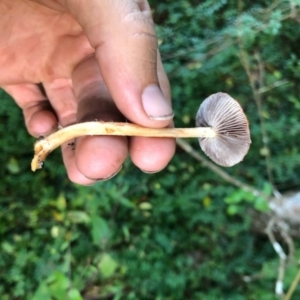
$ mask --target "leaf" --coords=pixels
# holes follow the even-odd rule
[[[234,215],[238,213],[239,211],[239,207],[236,205],[229,205],[227,209],[227,214],[230,215]]]
[[[265,194],[270,196],[271,195],[273,191],[273,187],[272,186],[269,182],[265,182],[263,187],[263,191]]]
[[[266,212],[270,211],[270,208],[267,202],[264,198],[258,197],[257,197],[254,204],[255,209],[262,212]]]
[[[83,300],[83,298],[82,298],[80,293],[77,289],[73,288],[69,291],[68,296],[68,298],[66,299],[71,300]]]
[[[91,222],[92,228],[91,235],[92,233],[93,243],[96,245],[105,245],[108,241],[111,235],[111,232],[106,220],[98,216],[95,215],[91,217]]]
[[[101,260],[99,264],[100,271],[103,277],[107,278],[112,276],[115,272],[118,266],[118,263],[108,254],[103,254],[101,258]]]
[[[11,174],[18,174],[20,171],[20,167],[18,161],[13,157],[11,157],[7,163],[6,167]]]
[[[237,204],[243,202],[243,201],[252,202],[255,198],[253,194],[249,192],[245,191],[241,189],[238,189],[233,192],[225,198],[225,203],[230,204]]]
[[[52,296],[57,300],[63,300],[67,299],[67,292],[70,285],[69,280],[62,272],[58,271],[55,271],[48,279],[49,285],[48,285]]]
[[[264,277],[262,278],[271,279],[275,279],[277,275],[276,276],[276,271],[278,267],[278,261],[274,259],[275,260],[271,260],[264,262],[263,267],[261,273],[262,273]]]
[[[42,300],[40,299],[47,300],[52,300],[50,292],[48,287],[45,282],[42,282],[39,286],[32,299],[33,300]]]
[[[67,205],[65,195],[61,193],[56,200],[56,205],[57,209],[61,210],[65,210]]]
[[[82,211],[77,211],[73,210],[75,211],[69,211],[68,213],[68,217],[72,223],[78,224],[83,223],[89,223],[90,221],[90,217],[86,212]]]
[[[124,225],[123,224],[122,229],[126,242],[127,241],[131,240],[130,239],[130,232],[128,226]]]
[[[128,199],[124,197],[119,197],[119,200],[118,200],[122,206],[129,208],[134,208],[136,207],[134,203]]]
[[[3,242],[1,245],[2,250],[6,252],[7,253],[12,254],[14,252],[14,248],[13,245],[7,242]]]
[[[203,206],[206,208],[210,207],[211,205],[212,200],[211,197],[207,196],[205,196],[202,201],[203,202]]]
[[[53,238],[57,238],[58,237],[60,232],[60,228],[57,226],[53,226],[50,231],[51,235]]]
[[[139,204],[139,208],[142,210],[151,210],[152,208],[152,204],[148,202],[143,202]]]

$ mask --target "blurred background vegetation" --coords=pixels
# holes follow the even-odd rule
[[[36,173],[30,171],[34,140],[25,131],[21,112],[3,91],[0,95],[1,176],[0,193],[0,300],[27,300],[168,299],[248,299],[259,300],[279,299],[275,292],[276,281],[283,280],[283,290],[286,294],[292,283],[297,284],[298,260],[300,256],[298,227],[293,227],[296,233],[293,237],[286,221],[276,219],[267,197],[300,189],[299,173],[300,161],[300,47],[300,0],[272,1],[193,0],[161,1],[151,0],[162,58],[171,83],[176,127],[193,127],[195,114],[201,101],[211,94],[220,91],[227,92],[241,103],[250,121],[252,144],[249,153],[243,162],[230,169],[214,169],[201,158],[195,158],[178,146],[175,157],[164,171],[151,175],[142,173],[128,159],[121,173],[111,180],[91,187],[83,187],[69,183],[58,150],[49,157],[45,167]],[[287,265],[283,253],[280,259],[272,245],[276,239],[284,252],[294,259]],[[186,141],[201,155],[196,139]],[[293,291],[292,299],[300,299],[300,288]],[[281,299],[288,299],[289,295],[281,295]],[[235,186],[236,181],[247,185]],[[264,232],[268,225],[269,236]],[[277,294],[281,293],[277,284]]]

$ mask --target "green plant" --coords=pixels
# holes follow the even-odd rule
[[[299,1],[259,1],[254,3],[242,1],[153,1],[152,3],[162,57],[172,85],[174,111],[181,111],[175,118],[176,127],[194,126],[194,113],[202,99],[215,92],[221,91],[229,93],[241,103],[250,121],[252,144],[249,153],[241,164],[219,173],[209,168],[178,147],[175,157],[164,171],[152,175],[144,174],[127,161],[121,173],[111,181],[88,187],[81,187],[71,184],[68,180],[58,151],[52,154],[44,169],[37,173],[30,173],[33,140],[25,131],[21,113],[8,96],[1,92],[0,97],[1,174],[0,195],[0,293],[2,300],[63,299],[82,299],[93,296],[97,299],[256,299],[274,299],[274,284],[278,277],[278,258],[266,234],[252,230],[255,220],[248,210],[254,207],[267,219],[265,200],[253,196],[253,191],[264,192],[268,197],[273,191],[299,190],[299,111],[300,107],[299,88],[300,52],[298,42],[299,34]],[[298,271],[295,262],[287,267],[283,283],[284,291],[288,290]],[[282,239],[278,239],[284,251],[289,252]],[[300,294],[298,287],[293,293],[295,300]],[[294,239],[295,248],[299,247],[299,242]],[[191,146],[198,147],[194,141],[190,141]],[[238,188],[234,185],[237,181],[241,183]]]

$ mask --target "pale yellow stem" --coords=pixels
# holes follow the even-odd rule
[[[185,128],[168,128],[158,129],[142,127],[134,124],[126,123],[104,122],[87,122],[66,127],[52,134],[45,138],[39,140],[35,143],[34,148],[35,154],[31,164],[32,171],[41,168],[48,154],[64,143],[80,136],[103,135],[126,136],[164,137],[182,138],[197,137],[209,137],[211,138],[216,136],[216,131],[209,127]]]

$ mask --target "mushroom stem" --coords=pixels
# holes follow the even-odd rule
[[[239,103],[227,94],[220,92],[207,97],[200,106],[196,116],[196,128],[165,128],[161,129],[145,128],[137,125],[126,123],[102,122],[92,122],[82,123],[70,126],[56,132],[45,138],[43,138],[36,142],[34,148],[35,154],[31,164],[32,171],[41,168],[48,154],[62,144],[77,137],[91,135],[139,136],[152,137],[168,137],[179,138],[198,137],[201,148],[207,156],[211,158],[216,163],[225,167],[230,167],[242,161],[249,149],[251,141],[248,121]]]
[[[157,137],[190,138],[188,137],[211,138],[216,137],[217,134],[215,130],[210,127],[182,128],[166,128],[158,129],[142,127],[134,124],[127,123],[105,122],[86,122],[69,126],[54,133],[45,138],[39,140],[35,143],[34,148],[35,154],[31,164],[32,171],[42,168],[44,162],[48,154],[65,142],[81,136],[94,135],[134,136]]]

